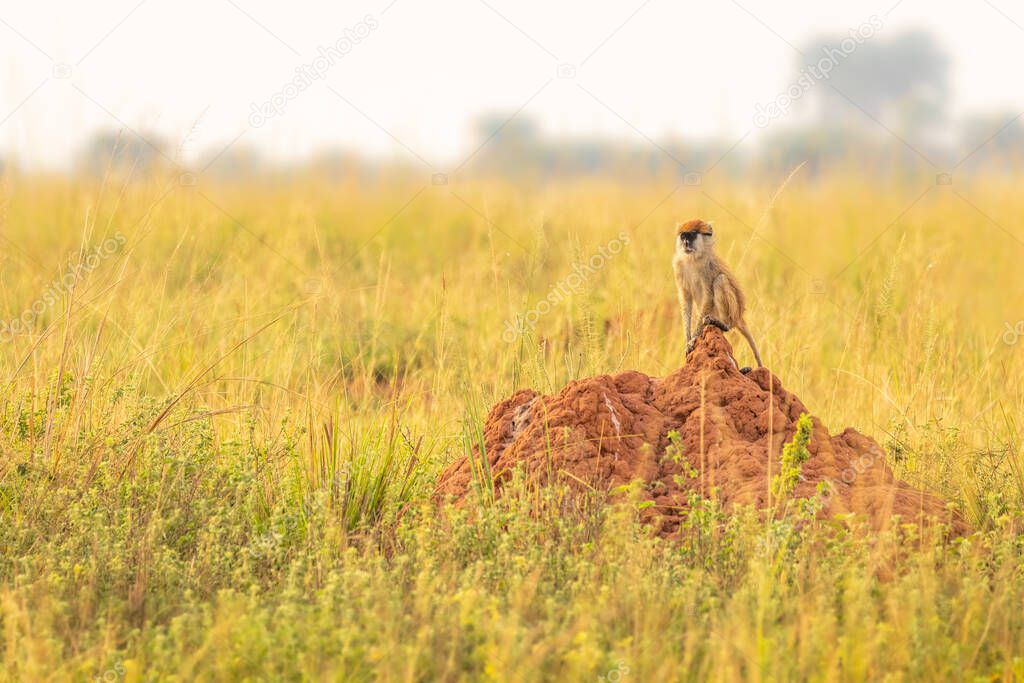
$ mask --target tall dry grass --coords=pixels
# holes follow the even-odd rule
[[[896,671],[910,680],[960,668],[1002,677],[1021,674],[1020,545],[1014,529],[1024,498],[1019,416],[1024,413],[1024,338],[1009,334],[1021,319],[1022,198],[1006,179],[982,177],[941,187],[928,177],[878,181],[851,174],[811,180],[798,174],[765,212],[776,185],[708,177],[702,187],[589,181],[522,187],[494,180],[437,187],[401,176],[373,186],[300,177],[278,184],[178,184],[177,178],[82,180],[6,177],[0,195],[0,310],[8,321],[35,307],[32,326],[4,338],[0,351],[0,659],[10,680],[118,675],[130,680],[257,677],[427,679],[606,676],[612,671],[639,678],[817,677],[854,679]],[[919,553],[893,560],[897,541],[871,550],[847,538],[839,549],[786,541],[777,554],[756,552],[757,524],[708,515],[693,522],[716,537],[713,559],[646,539],[628,518],[591,511],[577,519],[523,519],[512,502],[473,521],[443,522],[420,508],[438,471],[464,450],[488,405],[524,385],[552,392],[574,377],[630,369],[663,374],[682,363],[682,342],[669,263],[674,220],[697,215],[715,221],[718,247],[748,289],[751,325],[770,368],[833,430],[850,424],[882,441],[898,475],[954,500],[982,532],[956,548],[928,542]],[[507,324],[559,289],[565,295],[511,344],[501,338]],[[570,273],[625,230],[630,242],[567,290]],[[119,245],[67,289],[53,286],[110,238]],[[901,562],[905,578],[879,585],[876,569]],[[712,530],[736,524],[727,541]]]

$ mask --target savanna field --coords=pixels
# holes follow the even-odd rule
[[[855,173],[812,178],[805,170],[776,194],[781,181],[714,177],[678,188],[674,180],[529,182],[452,180],[448,186],[401,174],[364,183],[299,177],[273,182],[182,182],[178,176],[96,180],[3,176],[0,203],[0,681],[377,680],[389,681],[934,680],[1024,680],[1024,456],[1020,437],[1024,412],[1023,198],[1011,178],[978,176],[942,186],[933,175],[867,178]],[[676,540],[651,536],[630,498],[593,492],[584,504],[564,505],[566,489],[519,486],[458,509],[434,506],[430,495],[439,472],[474,445],[489,407],[521,387],[555,393],[572,379],[632,369],[663,376],[685,362],[671,261],[675,221],[698,216],[715,222],[718,249],[747,289],[750,323],[767,366],[835,433],[849,424],[880,441],[897,476],[954,502],[975,532],[948,540],[940,529],[908,527],[873,536],[848,524],[807,523],[719,510],[712,500],[695,507]],[[749,348],[731,332],[738,360],[752,365]],[[615,242],[597,268],[576,268]]]

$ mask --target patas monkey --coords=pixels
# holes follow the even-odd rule
[[[758,367],[763,365],[753,338],[744,320],[745,298],[734,275],[714,252],[713,230],[711,225],[699,219],[695,219],[679,224],[676,229],[676,241],[673,263],[680,307],[684,321],[687,340],[687,354],[691,351],[704,326],[710,324],[726,331],[734,327],[740,331],[748,342],[754,354]],[[700,321],[696,333],[691,335],[693,309],[696,304]]]

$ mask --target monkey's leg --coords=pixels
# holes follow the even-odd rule
[[[688,354],[692,351],[703,332],[704,328],[708,325],[712,325],[724,331],[728,331],[728,327],[711,315],[711,303],[704,307],[704,312],[701,317],[694,335],[688,344],[687,349]]]
[[[701,328],[706,325],[712,325],[718,328],[724,332],[728,332],[731,328],[723,322],[715,318],[710,315],[705,315],[702,320]]]
[[[730,325],[735,323],[739,317],[739,306],[736,295],[725,275],[720,273],[714,280],[711,299],[704,313],[704,324],[711,324],[726,332],[730,330]]]
[[[707,317],[707,315],[702,315],[699,320],[695,331],[688,341],[687,348],[687,354],[693,351],[694,348],[703,331]]]

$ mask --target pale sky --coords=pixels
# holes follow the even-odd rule
[[[794,2],[789,0],[581,2],[539,2],[535,0],[361,0],[343,3],[254,0],[108,0],[91,2],[5,2],[0,5],[0,155],[36,167],[63,168],[95,131],[123,127],[156,132],[181,147],[185,162],[237,141],[280,159],[302,159],[325,145],[349,147],[377,157],[415,160],[414,154],[440,165],[456,163],[474,148],[468,125],[481,111],[522,111],[552,134],[663,138],[670,135],[738,137],[750,129],[755,106],[785,91],[793,77],[796,45],[821,32],[846,33],[876,16],[882,20],[881,37],[913,27],[928,28],[952,56],[954,113],[1024,110],[1019,68],[1024,64],[1024,6],[1007,0],[891,0]],[[359,32],[365,34],[305,89],[285,99],[282,111],[254,128],[250,116],[253,104],[267,101],[316,58],[318,49]],[[559,78],[559,65],[573,65],[575,76]],[[753,144],[761,130],[756,129],[744,144]]]

